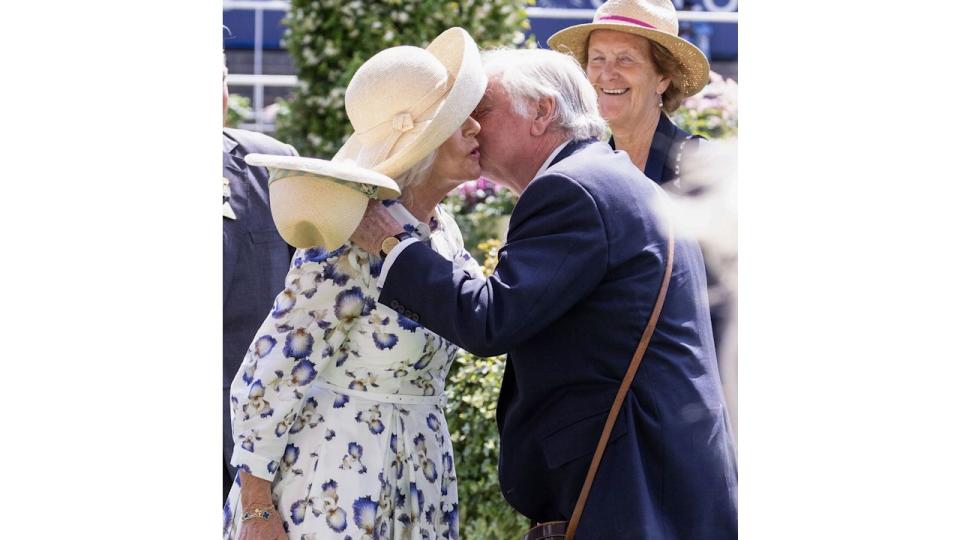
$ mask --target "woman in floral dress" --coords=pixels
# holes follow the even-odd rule
[[[382,257],[348,243],[330,252],[318,247],[296,251],[283,289],[248,351],[231,387],[231,411],[235,449],[232,461],[240,470],[224,508],[224,538],[245,540],[308,539],[458,539],[457,481],[450,438],[444,414],[444,381],[458,348],[418,324],[413,313],[410,318],[376,302]],[[450,29],[425,50],[435,55],[450,74],[441,103],[413,118],[414,136],[400,139],[383,157],[386,161],[430,138],[431,120],[446,116],[452,135],[427,150],[431,153],[395,177],[403,193],[399,200],[383,201],[389,212],[415,239],[425,242],[455,265],[478,275],[481,269],[465,250],[456,222],[438,204],[453,187],[480,174],[476,121],[468,116],[482,95],[485,84],[475,43],[462,29]],[[430,49],[453,30],[463,49],[459,59]],[[453,117],[443,99],[460,101]],[[410,123],[394,122],[394,129],[408,132]],[[371,65],[385,53],[387,49],[367,61]]]

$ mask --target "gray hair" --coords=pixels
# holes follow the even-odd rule
[[[412,204],[415,198],[412,188],[425,181],[429,176],[431,172],[437,156],[439,148],[435,148],[426,156],[413,165],[394,179],[401,191],[399,199],[405,206]]]
[[[403,192],[423,182],[429,175],[431,171],[439,149],[435,148],[426,156],[413,165],[394,179]]]
[[[570,56],[552,50],[536,49],[494,49],[482,52],[484,67],[489,80],[498,79],[517,114],[527,118],[531,115],[530,104],[544,97],[552,97],[556,105],[555,114],[550,125],[575,139],[600,138],[605,134],[606,124],[599,111],[597,94],[579,63]]]

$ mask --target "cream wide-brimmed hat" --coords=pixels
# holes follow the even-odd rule
[[[709,81],[709,62],[701,50],[678,36],[678,20],[676,10],[671,0],[609,0],[597,8],[593,22],[572,26],[557,32],[548,39],[548,44],[552,49],[572,55],[586,69],[586,51],[590,33],[596,30],[615,30],[637,35],[658,43],[667,49],[680,63],[680,80],[672,80],[672,84],[679,90],[683,97],[688,97],[700,91]]]
[[[443,32],[424,49],[411,46],[392,47],[379,52],[360,66],[348,85],[345,95],[345,108],[354,132],[332,160],[251,154],[245,158],[249,164],[266,166],[271,170],[270,191],[272,214],[281,236],[293,246],[303,248],[319,246],[332,250],[345,243],[361,221],[369,198],[385,199],[399,197],[400,189],[393,179],[403,173],[445,142],[460,127],[482,98],[487,82],[476,43],[464,29],[455,26]]]

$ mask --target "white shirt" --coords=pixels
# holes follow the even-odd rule
[[[411,244],[419,240],[415,238],[407,238],[401,242],[389,252],[384,260],[377,283],[378,287],[382,288],[385,282],[387,274],[393,263],[402,251],[404,249]],[[534,179],[542,175],[565,146],[574,139],[567,139],[558,145],[544,161],[541,166],[535,174]]]

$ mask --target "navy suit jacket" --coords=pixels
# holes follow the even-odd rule
[[[297,155],[292,147],[260,133],[226,128],[223,132],[223,175],[229,182],[231,194],[228,200],[236,215],[236,219],[223,218],[223,447],[225,462],[232,478],[236,471],[229,463],[233,448],[233,442],[229,412],[229,389],[235,375],[258,329],[268,314],[275,298],[284,287],[284,280],[289,267],[292,250],[279,235],[273,222],[268,199],[268,171],[261,167],[248,167],[243,158],[249,153]]]
[[[516,205],[494,275],[486,279],[473,279],[418,242],[405,248],[390,267],[379,301],[418,317],[420,323],[472,352],[486,356],[509,352],[497,412],[501,441],[499,472],[503,495],[516,510],[537,521],[569,519],[604,422],[653,307],[664,271],[669,200],[662,190],[633,166],[626,154],[593,140],[568,143],[548,169],[529,184]],[[702,256],[696,243],[677,237],[673,272],[660,321],[615,427],[597,475],[577,535],[578,539],[725,539],[737,536],[737,472],[735,455],[717,370],[709,316]]]

